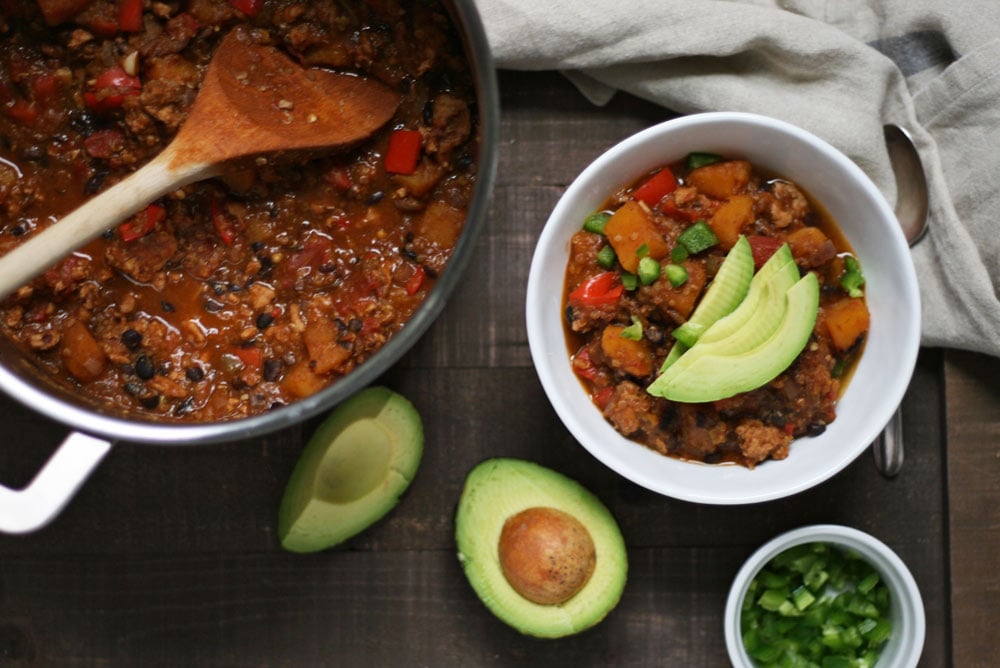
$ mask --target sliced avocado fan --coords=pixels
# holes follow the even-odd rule
[[[697,343],[688,350],[646,389],[650,394],[678,402],[697,403],[716,401],[763,386],[788,368],[806,346],[814,328],[819,304],[819,283],[815,273],[808,273],[786,291],[777,290],[775,278],[767,282],[767,290],[762,292],[760,304],[743,326],[721,339]]]

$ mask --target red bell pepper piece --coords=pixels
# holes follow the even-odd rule
[[[47,104],[54,99],[58,91],[58,78],[53,74],[46,74],[35,77],[31,82],[31,86],[32,98],[36,103]]]
[[[350,189],[352,185],[352,181],[347,167],[343,166],[334,166],[325,175],[325,180],[336,189],[346,191]]]
[[[232,245],[236,237],[236,225],[232,218],[223,211],[218,203],[218,198],[213,196],[211,202],[211,217],[214,229],[221,240],[227,245]]]
[[[119,226],[118,230],[122,240],[127,243],[132,242],[148,234],[154,230],[156,226],[166,218],[166,211],[163,206],[156,204],[151,204],[143,211]]]
[[[668,194],[672,192],[678,187],[678,183],[670,169],[665,167],[661,169],[654,174],[646,181],[632,192],[632,197],[636,200],[641,201],[651,207],[657,203]]]
[[[597,376],[597,369],[594,365],[588,348],[583,346],[573,355],[572,362],[572,368],[577,375],[585,380],[593,382]]]
[[[119,130],[113,129],[95,131],[84,140],[84,147],[88,155],[95,158],[102,159],[109,159],[121,151],[125,149],[126,145],[125,135]]]
[[[422,266],[418,266],[413,274],[407,282],[405,286],[405,289],[408,295],[414,295],[419,291],[426,279],[426,272]]]
[[[600,306],[617,302],[624,292],[624,287],[620,281],[616,272],[608,271],[592,277],[586,280],[570,293],[569,300],[576,303],[589,306]]]
[[[118,25],[121,30],[127,32],[140,32],[143,27],[142,15],[143,11],[142,0],[120,0],[118,7]]]
[[[603,411],[609,402],[614,391],[613,387],[609,386],[597,389],[593,392],[591,397],[594,404]]]
[[[84,92],[83,96],[86,105],[94,111],[103,112],[112,110],[121,107],[125,97],[139,95],[141,88],[141,82],[139,78],[128,74],[121,68],[116,66],[108,69],[96,78],[93,90]]]
[[[251,17],[257,15],[261,9],[263,4],[263,0],[229,0],[229,4],[234,8],[246,15]]]
[[[397,129],[390,136],[384,163],[387,172],[402,174],[412,174],[416,168],[422,147],[422,135],[418,130]]]
[[[747,237],[752,253],[755,265],[755,269],[759,270],[767,261],[785,242],[780,238],[757,235],[753,235]]]
[[[244,365],[256,369],[261,369],[263,362],[263,353],[262,349],[254,347],[247,348],[241,347],[233,347],[232,354],[239,358]]]
[[[34,103],[30,103],[22,99],[18,99],[6,107],[6,112],[12,119],[21,124],[29,126],[35,123],[40,113]]]

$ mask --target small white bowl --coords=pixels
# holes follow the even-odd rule
[[[925,615],[921,595],[914,579],[905,564],[889,547],[869,534],[849,527],[834,525],[814,525],[796,529],[780,535],[760,547],[744,564],[736,576],[730,589],[724,614],[724,631],[730,662],[737,668],[750,668],[754,665],[743,647],[740,625],[741,607],[749,585],[760,569],[773,558],[787,549],[805,543],[822,542],[856,551],[861,555],[879,572],[881,580],[888,586],[890,593],[890,618],[893,628],[890,638],[881,651],[878,665],[896,668],[911,668],[917,665],[922,652],[925,635]]]
[[[898,407],[911,378],[919,348],[920,306],[916,275],[907,244],[891,209],[876,186],[850,159],[816,136],[785,122],[753,114],[722,112],[684,116],[649,128],[617,144],[588,166],[567,189],[541,232],[531,264],[526,297],[526,324],[532,359],[547,396],[568,430],[593,456],[618,473],[641,486],[674,498],[709,504],[755,503],[788,496],[812,487],[843,469],[868,447]],[[708,465],[669,458],[623,437],[604,419],[573,372],[565,339],[562,293],[571,237],[587,215],[600,208],[609,196],[657,166],[677,160],[696,150],[743,158],[798,183],[831,214],[857,254],[866,277],[866,296],[871,315],[870,331],[855,373],[837,406],[837,418],[820,436],[795,440],[786,460],[765,462],[753,470],[735,465]]]

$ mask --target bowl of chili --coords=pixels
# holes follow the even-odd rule
[[[871,535],[853,528],[835,525],[813,525],[792,530],[771,539],[750,556],[734,578],[727,599],[724,617],[724,633],[731,663],[741,668],[785,662],[806,661],[826,665],[886,665],[910,668],[918,664],[924,643],[926,620],[919,588],[904,562],[889,546]]]
[[[333,154],[262,157],[235,165],[221,177],[185,187],[144,209],[4,301],[0,342],[0,387],[11,397],[75,430],[29,489],[17,494],[0,486],[0,531],[35,530],[54,516],[115,441],[183,445],[242,439],[285,428],[325,411],[375,380],[416,343],[443,309],[470,260],[486,214],[495,174],[499,111],[495,72],[479,14],[469,1],[320,3],[212,1],[173,7],[93,0],[70,3],[38,1],[0,18],[0,253],[14,246],[83,200],[129,174],[163,148],[181,124],[220,35],[239,27],[257,41],[281,49],[302,66],[341,70],[377,79],[401,93],[397,115],[369,140]]]
[[[855,163],[820,138],[786,122],[753,114],[718,112],[680,117],[649,128],[612,147],[588,166],[563,194],[541,232],[531,264],[526,298],[526,322],[532,360],[553,409],[574,438],[593,456],[629,480],[667,496],[700,503],[739,504],[760,502],[799,493],[835,475],[866,449],[898,406],[912,375],[919,346],[920,308],[916,276],[907,245],[884,196]],[[708,202],[700,193],[693,193],[688,172],[680,173],[680,183],[657,183],[662,167],[692,158],[722,155],[740,169],[758,170],[787,190],[789,184],[834,223],[841,245],[821,254],[836,267],[833,281],[828,267],[812,266],[797,248],[794,252],[798,275],[820,274],[820,297],[816,327],[788,373],[801,369],[805,356],[820,358],[823,404],[801,422],[792,422],[797,394],[810,397],[810,377],[777,378],[760,390],[785,395],[790,404],[764,407],[759,414],[742,415],[748,425],[724,422],[747,405],[753,391],[696,405],[669,404],[645,396],[673,343],[671,328],[680,329],[691,310],[677,315],[686,285],[698,285],[692,308],[696,308],[714,271],[719,271],[726,255],[717,248],[706,250],[695,237],[684,259],[672,256],[677,246],[687,245],[668,225],[696,211],[684,224],[686,236],[707,225],[689,202]],[[826,326],[832,298],[847,297],[848,290],[863,295],[867,328],[850,346],[851,372],[831,380],[835,360]],[[652,210],[662,240],[637,234],[621,235],[637,247],[628,252],[621,243],[602,264],[603,241],[586,229],[594,215],[610,208],[620,210]],[[736,246],[739,236],[749,237],[753,253],[758,252],[753,237],[762,234],[784,235],[760,208],[773,205],[777,191],[769,185],[758,188],[772,199],[751,204],[745,226],[737,232],[713,227],[717,242],[730,233],[729,245]],[[784,448],[761,460],[741,460],[733,445],[737,426],[748,434],[773,433],[785,440]],[[678,435],[690,433],[723,443],[708,456],[698,457],[675,447]],[[600,319],[605,332],[581,343],[574,328],[584,312]],[[669,297],[670,308],[660,308],[676,321],[663,326],[644,297],[657,289]],[[631,367],[618,349],[635,348],[629,335],[657,352]],[[849,258],[863,270],[863,286],[842,284]],[[606,401],[628,395],[636,399],[614,415]],[[658,266],[648,286],[641,267],[652,257]],[[659,432],[659,441],[638,439],[642,425]],[[673,287],[669,264],[690,275]],[[688,211],[675,212],[683,190]],[[581,256],[597,264],[577,271]],[[654,411],[628,410],[653,404]],[[715,200],[710,212],[725,208]]]

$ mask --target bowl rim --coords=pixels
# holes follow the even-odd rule
[[[727,470],[723,477],[738,480],[737,466],[708,465],[652,454],[686,468],[673,470],[670,465],[650,462],[650,466],[635,465],[626,460],[644,457],[606,444],[622,442],[649,450],[619,434],[608,424],[606,429],[588,418],[581,418],[575,404],[565,397],[576,392],[559,382],[569,367],[568,356],[562,345],[552,346],[553,329],[546,321],[554,316],[547,311],[556,291],[550,269],[544,267],[559,247],[568,246],[568,221],[580,198],[598,203],[631,180],[627,177],[619,185],[604,189],[600,183],[609,179],[604,173],[623,174],[622,164],[644,155],[652,144],[665,153],[659,164],[669,161],[670,142],[683,143],[687,129],[734,131],[752,129],[768,136],[798,143],[830,165],[863,196],[878,218],[895,223],[895,216],[881,192],[856,163],[824,140],[791,123],[759,114],[726,111],[698,113],[667,120],[633,134],[606,150],[581,172],[561,196],[540,233],[531,262],[526,293],[526,322],[531,359],[548,399],[571,434],[590,454],[619,474],[652,491],[683,500],[720,505],[756,503],[793,495],[823,482],[850,464],[876,437],[902,399],[915,367],[920,341],[920,300],[915,269],[908,245],[898,225],[876,226],[884,237],[884,249],[899,266],[892,275],[900,278],[894,298],[901,306],[887,320],[903,320],[891,343],[898,375],[889,378],[879,390],[882,411],[873,419],[867,417],[851,447],[835,454],[830,466],[821,467],[750,492],[732,485],[707,487],[694,481],[707,475],[695,468]],[[631,170],[631,179],[641,176],[644,163]],[[653,469],[670,468],[670,476],[657,475]],[[741,145],[732,147],[732,153],[741,153]]]
[[[878,571],[882,579],[890,588],[894,618],[893,636],[880,654],[880,664],[883,657],[890,656],[894,659],[893,665],[902,668],[914,667],[918,664],[923,648],[926,632],[925,612],[919,588],[911,572],[899,556],[887,545],[870,534],[851,527],[833,524],[815,524],[801,527],[782,533],[763,544],[745,561],[733,580],[727,597],[723,621],[725,639],[728,655],[733,666],[749,668],[754,667],[743,647],[740,626],[742,602],[752,579],[763,566],[774,557],[792,547],[810,542],[824,542],[855,550]]]

